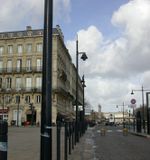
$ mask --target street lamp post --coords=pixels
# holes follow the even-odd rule
[[[31,126],[35,125],[34,124],[34,120],[35,108],[33,105],[33,103],[30,103],[29,106],[31,110]]]
[[[149,97],[150,93],[150,92],[147,92],[146,95],[146,101],[147,107],[146,105],[147,109],[147,134],[150,134],[150,117],[149,113],[150,101],[150,95]]]
[[[145,119],[144,115],[145,117],[144,110],[144,91],[150,91],[150,90],[145,90],[143,86],[143,84],[140,90],[132,90],[131,94],[133,95],[134,93],[134,91],[141,91],[142,95],[142,112],[143,124],[143,128],[144,132],[146,132],[145,129]]]
[[[123,128],[125,128],[125,123],[124,114],[124,105],[125,107],[124,103],[124,101],[122,105],[117,105],[116,108],[119,108],[117,107],[122,106],[123,108],[122,115],[123,113]]]
[[[78,71],[78,58],[80,53],[81,55],[81,60],[82,58],[84,62],[87,58],[88,58],[85,52],[79,52],[78,49],[78,39],[77,37],[76,44],[76,125],[75,136],[76,142],[79,142],[79,134],[78,130],[79,126],[78,127],[79,124],[78,123],[79,119],[78,114],[78,84],[79,80],[78,82],[79,75],[78,77],[79,74]]]
[[[85,86],[86,88],[85,82],[84,75],[83,74],[82,79],[83,93],[83,133],[85,133]]]
[[[2,94],[2,98],[1,96],[2,100],[1,103],[2,107],[1,111],[2,115],[1,114],[0,120],[4,120],[4,115],[5,111],[4,113],[5,105],[5,96],[3,92]]]
[[[45,0],[44,13],[44,26],[43,45],[43,59],[42,78],[42,99],[41,118],[41,145],[40,156],[40,160],[52,160],[52,99],[51,101],[52,93],[52,42],[53,22],[53,0]]]
[[[18,105],[17,106],[17,127],[19,127],[19,108],[20,100],[20,96],[18,96],[20,95],[16,96],[16,100]]]
[[[128,127],[130,131],[130,121],[131,111],[129,109],[129,127]]]

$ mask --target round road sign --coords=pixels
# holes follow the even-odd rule
[[[136,102],[136,100],[135,99],[131,99],[131,104],[135,104]]]

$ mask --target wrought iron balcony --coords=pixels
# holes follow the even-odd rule
[[[24,67],[16,68],[18,67],[14,68],[0,68],[0,75],[3,74],[21,74],[36,73],[41,73],[42,71],[42,66],[37,66],[35,67]]]
[[[41,87],[29,87],[31,88],[27,87],[22,87],[20,88],[0,88],[0,94],[14,94],[18,93],[22,94],[27,93],[41,93],[42,89]]]

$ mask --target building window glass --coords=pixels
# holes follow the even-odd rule
[[[11,54],[9,55],[13,54],[13,46],[12,45],[8,45],[8,54]]]
[[[31,71],[31,59],[27,59],[26,64],[26,69],[27,71]]]
[[[16,97],[16,101],[15,99],[16,103],[20,103],[20,96],[18,94]]]
[[[7,72],[11,72],[12,70],[12,60],[8,60],[7,63]]]
[[[42,69],[42,60],[41,59],[37,59],[36,62],[37,71],[41,71]]]
[[[0,104],[4,103],[3,102],[3,97],[0,97]]]
[[[10,104],[12,99],[12,97],[10,96],[6,96],[5,98],[5,102],[8,104]]]
[[[31,90],[32,86],[32,78],[28,77],[26,79],[26,88],[27,90]]]
[[[42,52],[43,49],[42,46],[43,48],[42,44],[43,43],[38,43],[36,46],[37,53],[38,52]]]
[[[36,77],[36,88],[41,88],[42,84],[42,78],[40,77]]]
[[[25,98],[25,103],[30,103],[30,96],[28,94]]]
[[[6,89],[11,89],[11,86],[12,80],[9,76],[7,79],[6,77]]]
[[[21,90],[21,79],[22,78],[18,77],[16,79],[16,90]]]
[[[2,78],[0,78],[0,89],[2,89]]]
[[[20,72],[22,67],[22,61],[23,60],[19,59],[17,61],[17,67],[16,65],[17,72]]]
[[[31,53],[32,51],[32,44],[28,44],[27,43],[26,48],[27,53]]]
[[[2,46],[0,46],[0,56],[2,56],[4,52],[4,47]]]
[[[19,44],[17,47],[18,54],[21,55],[23,52],[23,48],[22,44]]]
[[[3,61],[0,61],[0,72],[2,72],[3,68]]]
[[[36,96],[36,101],[37,103],[41,103],[41,96],[39,95]]]

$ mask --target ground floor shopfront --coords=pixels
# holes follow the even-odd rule
[[[34,108],[34,110],[29,109],[28,105],[27,107],[23,106],[11,106],[7,108],[10,108],[8,109],[0,109],[0,119],[2,119],[8,121],[8,125],[18,125],[20,126],[26,124],[24,123],[29,124],[33,123],[35,126],[35,124],[39,124],[41,120],[41,108],[37,107]],[[29,123],[26,123],[27,122]]]
[[[12,125],[17,126],[33,124],[34,125],[40,125],[41,123],[41,104],[33,104],[33,109],[31,109],[30,104],[26,104],[20,103],[22,104],[10,104],[8,107],[8,104],[6,109],[6,105],[3,109],[0,105],[0,119],[3,119],[8,121],[8,125]],[[52,109],[52,123],[55,124],[58,117],[57,117],[59,113],[63,118],[64,119],[68,119],[72,121],[75,116],[75,111],[74,111],[72,106],[71,103],[59,103],[53,102]]]

